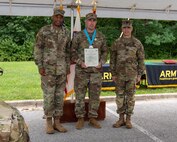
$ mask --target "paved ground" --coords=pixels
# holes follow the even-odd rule
[[[174,99],[168,99],[150,100],[152,99],[137,101],[135,108],[135,113],[132,118],[133,125],[133,129],[129,130],[124,127],[118,128],[119,129],[112,128],[112,124],[118,119],[116,113],[116,106],[114,102],[107,102],[106,107],[106,117],[104,121],[100,121],[101,125],[102,125],[102,129],[95,129],[89,126],[88,127],[88,122],[85,122],[85,127],[81,130],[75,130],[75,123],[66,123],[62,124],[68,129],[68,132],[63,134],[57,132],[53,135],[49,135],[45,134],[45,120],[41,118],[43,115],[43,111],[41,107],[19,107],[20,110],[25,119],[28,124],[30,132],[31,142],[177,142],[176,130],[177,131],[177,99],[173,98]]]

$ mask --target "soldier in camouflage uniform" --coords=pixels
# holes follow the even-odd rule
[[[86,28],[82,31],[76,34],[74,38],[73,38],[71,50],[71,58],[73,62],[76,62],[76,71],[74,84],[74,88],[76,95],[75,113],[78,120],[76,124],[76,129],[82,129],[84,126],[84,117],[86,112],[85,109],[85,105],[84,101],[86,94],[88,88],[89,100],[89,111],[88,115],[89,119],[89,124],[94,127],[97,128],[101,128],[101,126],[96,119],[98,115],[97,111],[98,111],[99,106],[100,102],[99,96],[100,97],[101,88],[102,82],[102,65],[106,62],[107,54],[107,50],[106,41],[104,35],[95,29],[97,21],[97,15],[92,13],[86,14],[86,18],[85,22]],[[88,49],[89,48],[96,48],[98,49],[99,59],[99,63],[97,66],[93,67],[87,67],[84,60],[84,49]],[[90,43],[88,38],[93,41],[93,43]]]
[[[66,76],[69,72],[70,62],[70,34],[68,30],[63,26],[64,16],[65,11],[58,9],[60,8],[55,8],[54,13],[52,17],[52,23],[53,24],[42,27],[38,33],[36,38],[36,42],[34,50],[34,57],[36,65],[38,66],[39,72],[41,76],[41,87],[43,91],[44,101],[44,112],[46,116],[46,133],[50,134],[54,134],[54,129],[60,132],[66,132],[67,130],[62,126],[60,122],[60,118],[63,114],[63,103],[64,91],[66,83]],[[53,125],[52,116],[54,119],[54,123]]]
[[[2,101],[0,101],[0,142],[30,142],[28,129],[26,125],[23,117],[17,109]]]
[[[144,50],[143,46],[139,40],[133,36],[132,37],[132,32],[133,28],[132,25],[132,21],[128,20],[123,20],[122,23],[122,29],[123,35],[114,42],[111,49],[110,62],[110,67],[113,81],[116,83],[116,95],[117,113],[118,113],[120,117],[118,121],[114,124],[113,123],[113,127],[117,128],[126,125],[127,128],[132,128],[131,120],[131,116],[133,113],[135,102],[135,92],[136,86],[135,86],[140,80],[145,68],[144,63]],[[126,115],[126,122],[124,119],[124,115]]]

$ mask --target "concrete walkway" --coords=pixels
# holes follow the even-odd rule
[[[34,100],[12,101],[8,101],[6,102],[18,108],[23,116],[24,116],[25,120],[28,125],[30,134],[31,142],[57,142],[59,141],[66,142],[118,142],[164,142],[168,141],[172,142],[176,142],[177,136],[176,137],[177,119],[177,112],[176,108],[177,98],[177,93],[167,93],[163,94],[156,94],[136,95],[136,99],[137,101],[135,107],[135,113],[132,118],[133,126],[131,130],[122,127],[118,129],[112,128],[112,124],[118,119],[118,114],[117,116],[116,109],[115,96],[100,97],[107,102],[106,107],[106,117],[104,121],[100,121],[101,125],[102,125],[102,129],[95,129],[89,126],[87,120],[85,123],[84,129],[80,130],[75,130],[75,123],[64,123],[63,125],[68,129],[68,133],[60,133],[56,132],[52,135],[47,135],[45,132],[45,121],[43,118],[44,113],[43,111],[42,104],[43,100]]]
[[[177,98],[173,98],[169,99],[157,99],[153,100],[137,101],[135,107],[134,114],[132,118],[133,129],[128,129],[124,126],[120,128],[116,129],[117,128],[112,128],[112,124],[118,120],[118,115],[116,112],[116,102],[107,102],[106,107],[106,117],[103,121],[99,121],[102,127],[101,129],[96,129],[88,125],[88,121],[86,121],[83,129],[79,130],[75,129],[75,123],[71,122],[72,123],[65,123],[61,124],[69,131],[66,133],[60,133],[55,130],[55,134],[49,135],[45,133],[45,121],[46,120],[42,119],[43,115],[43,109],[40,107],[32,109],[29,106],[26,110],[24,106],[22,111],[20,110],[22,115],[23,115],[28,126],[30,134],[31,142],[177,142],[177,137],[176,133],[177,129],[177,108],[176,110]]]

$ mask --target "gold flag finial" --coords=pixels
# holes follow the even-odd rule
[[[59,0],[60,4],[60,8],[59,6],[60,10],[63,10],[64,9],[63,6],[62,2],[65,0]]]
[[[95,13],[96,15],[96,7],[98,2],[96,0],[92,0],[92,3],[91,3],[93,6],[92,10],[94,14]]]
[[[58,0],[60,4],[60,6],[58,7],[61,11],[62,10],[64,9],[62,2],[65,0]],[[54,0],[54,6],[53,7],[54,9],[57,8],[57,0]]]
[[[82,3],[81,0],[76,0],[76,2],[75,3],[79,5]]]
[[[82,3],[81,0],[76,0],[75,2],[77,5],[77,10],[80,16],[80,4]]]

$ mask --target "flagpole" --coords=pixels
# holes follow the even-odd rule
[[[66,92],[65,97],[71,96],[70,97],[72,103],[74,100],[74,84],[75,70],[75,64],[71,64],[70,67],[70,73],[67,77],[68,82],[66,87],[67,91],[67,94]],[[70,8],[71,24],[71,41],[74,35],[74,27],[75,29],[74,24],[74,11],[77,6],[78,5],[76,5],[72,3],[72,4],[67,6],[67,8]]]
[[[74,5],[74,0],[71,4],[72,5],[67,5],[67,8],[70,8],[71,24],[71,31],[70,29],[71,33],[71,41],[73,37],[74,27],[74,10],[76,7],[75,3]]]
[[[71,8],[71,41],[73,37],[73,33],[74,21],[74,10],[75,9]]]
[[[70,29],[71,35],[71,41],[73,37],[74,27],[74,10],[76,7],[72,2],[72,4],[67,6],[67,8],[70,8],[71,24],[71,31]],[[70,98],[71,96],[71,102],[75,101],[74,100],[74,93],[71,93]],[[71,69],[72,64],[70,67],[70,71]]]

